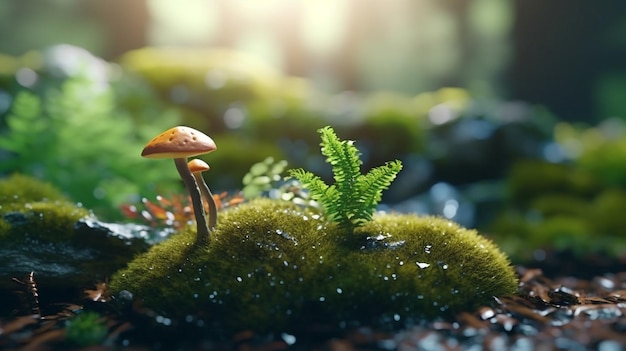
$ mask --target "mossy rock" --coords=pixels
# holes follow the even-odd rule
[[[52,185],[29,176],[16,173],[0,180],[0,212],[6,212],[19,207],[26,203],[43,201],[47,200],[52,201],[68,201],[64,194]]]
[[[589,211],[589,200],[576,196],[565,194],[547,194],[536,198],[531,201],[529,206],[531,210],[536,212],[542,216],[540,217],[547,218],[553,216],[572,216],[585,217]]]
[[[59,190],[46,183],[25,175],[14,175],[0,181],[0,255],[4,263],[0,266],[0,289],[16,289],[16,284],[10,280],[13,276],[19,278],[30,272],[34,272],[36,280],[42,289],[82,288],[104,279],[113,272],[121,267],[136,254],[146,250],[148,245],[143,239],[127,237],[98,227],[87,225],[85,221],[89,219],[90,223],[95,221],[90,211],[71,202],[64,197]]]
[[[412,215],[381,214],[351,235],[347,235],[334,224],[324,220],[320,213],[278,200],[256,199],[224,212],[207,248],[194,248],[195,233],[191,228],[181,232],[132,261],[127,268],[116,273],[111,279],[110,286],[114,296],[125,290],[129,291],[147,307],[172,318],[197,317],[212,325],[231,330],[243,329],[295,331],[314,321],[333,324],[352,323],[381,323],[387,320],[444,317],[488,303],[494,295],[510,294],[516,292],[517,280],[507,258],[488,240],[447,220],[431,217],[422,218]]]
[[[577,168],[570,165],[528,160],[517,162],[512,168],[508,177],[509,186],[513,202],[524,205],[535,198],[549,194],[557,195],[566,195],[579,197],[585,199],[591,199],[603,187],[598,179],[591,173],[583,169]]]

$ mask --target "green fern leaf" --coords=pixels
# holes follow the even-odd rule
[[[402,163],[396,159],[395,161],[387,162],[384,166],[380,166],[370,170],[367,174],[359,179],[358,187],[360,191],[360,195],[358,201],[359,204],[358,211],[355,215],[356,217],[367,221],[371,220],[372,216],[376,209],[377,204],[382,200],[382,191],[388,188],[401,170],[402,168]]]
[[[337,206],[337,210],[340,212],[339,217],[344,219],[342,222],[351,223],[353,212],[357,209],[359,205],[353,201],[353,196],[357,192],[356,183],[361,174],[360,167],[362,163],[358,149],[354,146],[354,142],[349,140],[341,141],[337,136],[332,128],[328,126],[317,131],[321,134],[321,153],[327,157],[327,162],[331,164],[335,182],[341,206]]]
[[[370,221],[378,203],[382,198],[382,191],[387,189],[398,173],[402,168],[401,162],[397,160],[373,169],[366,175],[361,174],[360,167],[363,163],[360,159],[360,154],[353,141],[343,141],[339,139],[332,128],[327,126],[319,130],[321,137],[321,151],[332,168],[335,184],[328,186],[320,177],[301,169],[291,170],[290,175],[299,180],[303,187],[309,190],[311,198],[321,204],[328,219],[337,223],[341,227],[351,232],[357,227]]]
[[[302,169],[289,170],[289,175],[295,178],[302,183],[303,187],[309,190],[312,199],[321,203],[322,205],[332,203],[337,201],[338,194],[334,186],[328,186],[320,177]]]

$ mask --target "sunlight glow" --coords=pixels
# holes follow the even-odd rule
[[[345,34],[346,16],[347,18],[350,8],[348,1],[330,1],[310,0],[304,1],[301,10],[303,15],[301,31],[302,39],[307,48],[315,54],[322,55],[326,55],[336,50],[341,43]]]
[[[219,19],[217,15],[216,6],[213,1],[201,0],[186,0],[183,7],[180,3],[168,0],[148,0],[148,5],[153,23],[150,27],[149,38],[149,42],[157,45],[166,44],[170,44],[174,42],[185,44],[200,44],[207,43],[216,31],[219,25]]]

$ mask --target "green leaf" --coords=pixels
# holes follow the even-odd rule
[[[378,203],[382,198],[382,191],[388,188],[402,167],[401,162],[397,160],[373,169],[366,175],[362,175],[360,169],[361,164],[360,153],[352,141],[343,141],[339,139],[332,128],[327,126],[319,130],[321,137],[321,151],[332,168],[335,184],[328,186],[320,177],[301,169],[291,170],[290,175],[299,180],[304,188],[309,190],[311,198],[321,204],[328,219],[338,223],[340,227],[352,231],[357,227],[364,224],[371,219]]]
[[[367,220],[371,220],[371,218],[376,209],[377,204],[382,200],[382,191],[388,188],[402,168],[402,163],[397,160],[387,163],[383,166],[377,167],[371,170],[364,176],[359,179],[359,183],[360,195],[358,203],[361,205],[356,214],[358,218],[362,218]]]

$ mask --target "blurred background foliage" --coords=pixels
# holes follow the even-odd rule
[[[317,129],[330,124],[343,139],[354,139],[363,153],[364,171],[393,159],[401,159],[405,167],[384,198],[385,207],[404,212],[434,213],[483,230],[521,260],[534,256],[536,248],[605,252],[623,256],[626,248],[621,212],[626,209],[626,102],[626,2],[613,0],[597,4],[582,0],[475,0],[467,1],[407,0],[374,1],[365,6],[357,0],[327,2],[279,0],[260,2],[189,0],[182,6],[166,0],[26,0],[0,2],[0,31],[8,35],[0,43],[0,175],[23,173],[45,180],[105,218],[121,219],[120,205],[180,192],[182,187],[171,161],[138,158],[143,145],[158,133],[180,123],[197,128],[214,137],[219,151],[202,157],[212,168],[205,176],[215,191],[238,191],[251,166],[269,158],[288,161],[289,168],[302,167],[329,178],[333,176],[319,153]]]

